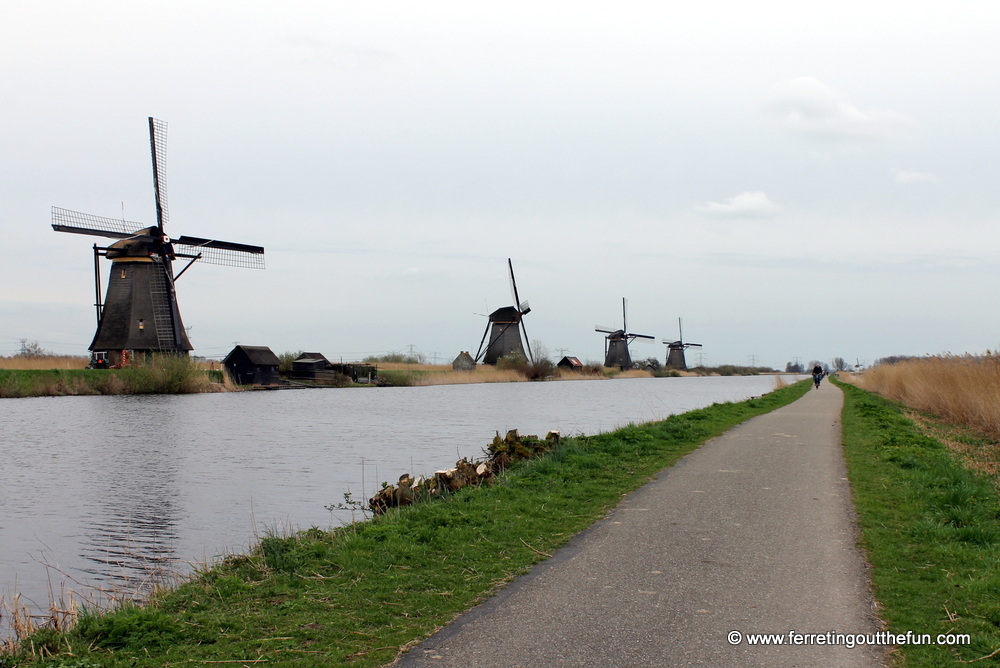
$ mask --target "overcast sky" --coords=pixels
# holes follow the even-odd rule
[[[1000,347],[1000,187],[1000,5],[994,2],[791,2],[611,3],[58,2],[6,0],[0,14],[0,354],[15,353],[23,337],[59,353],[85,354],[95,329],[91,238],[52,232],[50,206],[155,223],[147,116],[168,122],[169,235],[194,235],[265,246],[266,271],[196,265],[178,281],[179,305],[197,354],[222,357],[236,342],[352,358],[409,347],[444,361],[479,345],[488,312],[511,303],[505,262],[512,257],[521,298],[533,307],[525,319],[529,338],[583,359],[601,359],[604,343],[594,324],[620,326],[622,296],[629,299],[629,330],[658,337],[656,344],[633,348],[633,357],[663,356],[683,316],[685,338],[704,345],[705,362],[781,366],[793,358],[872,360],[894,354],[979,352]]]

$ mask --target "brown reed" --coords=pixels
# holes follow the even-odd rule
[[[54,355],[31,357],[14,355],[16,356],[4,357],[0,356],[0,369],[17,370],[75,369],[88,368],[90,361],[89,357],[82,356]]]
[[[504,370],[488,365],[477,366],[474,371],[447,371],[423,374],[415,377],[413,382],[414,386],[424,386],[454,384],[492,383],[520,382],[528,381],[524,375],[513,369]]]
[[[875,366],[849,380],[862,388],[921,411],[933,414],[949,423],[971,428],[991,438],[1000,438],[1000,355],[988,352],[983,356],[937,356]]]

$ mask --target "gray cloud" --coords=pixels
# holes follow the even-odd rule
[[[905,171],[899,171],[893,180],[900,184],[939,184],[940,180],[936,175],[927,172]]]
[[[768,198],[766,193],[759,191],[745,192],[727,199],[723,203],[712,202],[696,207],[698,211],[705,215],[718,218],[770,218],[781,212],[781,208]]]
[[[767,107],[792,132],[803,136],[830,141],[859,141],[882,140],[896,137],[916,127],[915,120],[899,112],[878,109],[862,110],[850,101],[845,94],[812,77],[799,77],[780,82],[773,87]]]

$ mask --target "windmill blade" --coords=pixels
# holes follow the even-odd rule
[[[138,232],[145,230],[150,226],[142,223],[109,218],[68,210],[57,207],[52,207],[52,226],[55,231],[90,235],[121,239],[136,236]]]
[[[606,327],[603,327],[599,325],[595,325],[595,331],[603,333],[612,334],[619,330],[614,329]]]
[[[166,122],[149,117],[149,128],[152,159],[154,188],[157,218],[157,223],[161,233],[168,218],[166,177],[166,152],[167,126]]]
[[[515,307],[521,303],[518,293],[511,260],[512,259],[508,258],[509,275],[510,281],[510,285]]]
[[[264,247],[185,236],[172,241],[175,254],[182,257],[194,257],[200,254],[203,262],[217,265],[259,269],[264,269]]]
[[[703,347],[703,345],[702,344],[692,343],[685,343],[687,344],[683,344],[687,347]]]
[[[518,305],[518,309],[522,316],[530,312],[531,310],[530,306],[527,300]]]
[[[530,344],[524,323],[523,319],[520,320],[520,325],[524,338],[524,344],[527,349],[529,363],[534,364],[533,354],[531,350]]]
[[[635,339],[641,339],[646,340],[655,341],[655,336],[643,335],[639,334],[629,333],[628,336]]]

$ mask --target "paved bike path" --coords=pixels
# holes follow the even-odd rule
[[[751,420],[702,446],[624,500],[613,512],[487,602],[465,614],[396,661],[403,667],[494,668],[578,667],[753,666],[885,666],[882,652],[873,648],[818,645],[753,646],[728,642],[729,633],[875,633],[878,629],[863,558],[857,549],[853,507],[840,444],[840,411],[844,396],[835,386],[825,383],[793,404]]]

